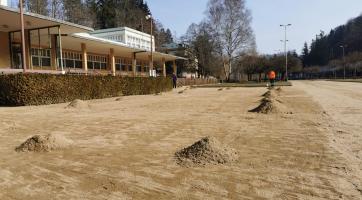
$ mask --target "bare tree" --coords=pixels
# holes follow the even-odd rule
[[[252,19],[250,11],[245,7],[245,0],[210,0],[208,6],[208,11],[207,11],[209,23],[211,26],[212,34],[219,47],[220,51],[219,53],[225,62],[223,63],[225,76],[228,81],[230,80],[230,76],[232,72],[232,65],[233,61],[241,55],[243,51],[246,51],[251,49],[255,49],[255,40],[252,29],[250,25]]]
[[[51,0],[50,3],[51,8],[50,9],[50,16],[53,18],[62,19],[62,20],[64,19],[64,15],[63,12],[64,14],[63,4],[63,0]]]

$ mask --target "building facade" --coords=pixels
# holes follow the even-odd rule
[[[153,44],[151,45],[151,35],[126,27],[120,27],[118,28],[114,28],[98,30],[91,32],[90,34],[96,37],[98,37],[114,41],[123,43],[127,46],[132,48],[143,49],[141,50],[151,51],[151,46],[152,46],[154,52],[155,50],[155,41],[153,35],[152,38],[152,42]]]
[[[4,6],[0,6],[0,73],[15,73],[19,72],[38,73],[66,73],[105,74],[128,76],[148,76],[157,74],[159,76],[166,76],[166,62],[173,62],[173,70],[175,74],[177,69],[175,60],[183,58],[172,55],[159,52],[151,51],[151,36],[147,34],[125,27],[101,30],[96,31],[91,28],[67,22],[32,13],[24,13],[25,43],[23,44],[21,38],[21,34],[20,15],[18,10]],[[26,49],[24,57],[22,54],[22,44]],[[22,67],[25,62],[25,68]]]

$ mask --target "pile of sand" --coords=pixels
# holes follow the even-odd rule
[[[204,166],[208,164],[212,164],[216,165],[229,163],[237,160],[238,156],[237,151],[233,149],[221,144],[219,141],[212,137],[206,137],[190,146],[179,151],[175,153],[175,157],[177,164],[188,167],[189,166]]]
[[[269,98],[274,98],[275,97],[275,93],[271,90],[268,91],[262,95],[262,97]]]
[[[275,89],[277,92],[282,92],[282,87],[279,87]]]
[[[279,113],[279,110],[277,106],[276,105],[276,101],[269,98],[263,98],[259,106],[249,111],[252,112],[253,112],[265,114],[275,113]]]
[[[223,91],[224,89],[223,88],[219,88],[218,91]]]
[[[16,152],[51,152],[49,151],[64,149],[72,145],[72,141],[60,135],[54,135],[50,134],[48,135],[36,135],[28,139],[14,150],[18,151]]]
[[[71,108],[82,109],[89,108],[89,104],[85,101],[79,100],[81,99],[77,99],[73,101],[65,108],[69,108],[67,109]]]
[[[277,89],[271,89],[262,95],[264,97],[261,101],[260,105],[257,107],[249,111],[250,112],[260,113],[264,114],[279,113],[290,113],[292,112],[287,112],[287,109],[285,105],[283,105],[283,102],[278,99],[279,93],[277,93],[281,91],[281,88]]]

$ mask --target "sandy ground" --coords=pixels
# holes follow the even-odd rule
[[[257,106],[262,94],[266,92],[266,88],[236,88],[220,91],[215,88],[209,89],[190,89],[179,95],[178,90],[157,96],[142,96],[124,97],[119,101],[111,99],[89,101],[90,107],[66,109],[67,104],[33,107],[9,108],[0,108],[0,199],[35,199],[40,200],[59,199],[362,199],[362,134],[362,83],[305,82],[295,82],[293,87],[284,88],[279,99],[292,114],[276,114],[266,115],[247,112]],[[204,136],[213,136],[239,152],[241,158],[236,162],[224,165],[188,168],[178,166],[174,160],[174,152],[193,143]],[[34,134],[50,134],[60,134],[74,141],[75,146],[69,149],[47,153],[17,153],[13,149]]]

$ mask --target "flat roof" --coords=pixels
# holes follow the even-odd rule
[[[38,28],[56,26],[61,26],[61,34],[69,34],[83,32],[90,32],[95,30],[92,28],[76,24],[53,18],[33,13],[28,12],[24,12],[24,23],[25,29],[34,29]],[[21,29],[20,20],[20,13],[19,9],[12,8],[5,6],[0,6],[0,31],[3,32],[19,31]]]

